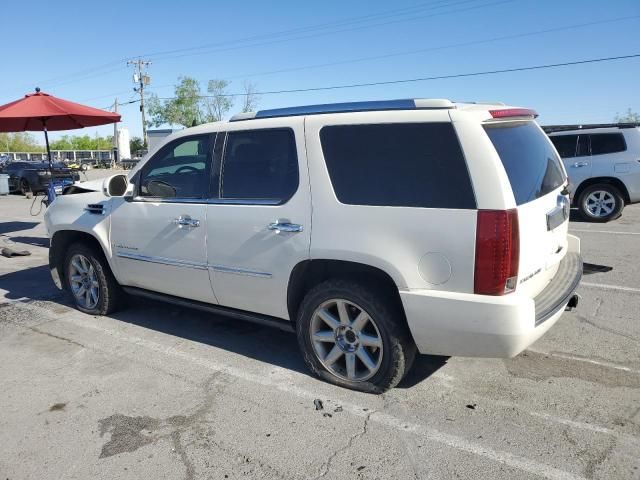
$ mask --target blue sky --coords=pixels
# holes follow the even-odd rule
[[[153,80],[148,92],[170,97],[178,75],[194,76],[206,87],[207,80],[217,77],[232,80],[230,92],[241,92],[244,79],[253,82],[259,90],[266,91],[444,75],[640,53],[640,2],[636,0],[595,1],[591,0],[397,0],[393,3],[376,0],[325,0],[321,2],[236,0],[231,2],[157,0],[153,2],[110,1],[106,2],[32,0],[28,2],[5,2],[0,9],[2,20],[2,43],[0,49],[0,103],[12,101],[37,86],[54,95],[102,108],[110,105],[116,95],[121,103],[136,98],[132,89],[132,69],[126,66],[126,58],[141,55],[153,62],[148,71]],[[538,109],[541,124],[605,122],[629,108],[640,112],[640,58],[630,60],[518,73],[306,93],[263,95],[258,107],[267,108],[340,101],[424,97],[471,101],[494,100]],[[134,136],[142,133],[137,103],[120,107],[124,124]],[[110,134],[113,127],[98,127],[69,133]],[[545,30],[555,31],[500,40],[492,40]],[[385,58],[348,62],[374,56]],[[240,109],[240,99],[230,113]],[[338,65],[317,66],[344,61]]]

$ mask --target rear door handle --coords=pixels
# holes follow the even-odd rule
[[[172,221],[174,224],[178,225],[179,228],[187,227],[188,228],[195,228],[200,226],[200,221],[196,219],[192,219],[189,215],[182,215]]]
[[[269,230],[275,230],[277,233],[282,232],[286,232],[297,233],[303,231],[303,226],[298,224],[289,223],[283,222],[275,222],[269,224],[268,227]]]
[[[589,165],[589,162],[588,162],[582,161],[584,162],[574,162],[572,166],[576,168],[584,167]]]

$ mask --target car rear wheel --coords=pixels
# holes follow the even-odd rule
[[[124,293],[114,277],[102,253],[84,244],[74,244],[68,250],[65,262],[65,278],[68,289],[72,296],[76,307],[83,312],[96,315],[106,315],[116,311],[123,303]]]
[[[581,216],[586,220],[594,222],[607,222],[620,217],[624,206],[624,199],[620,191],[615,186],[604,183],[590,186],[584,189],[579,198],[578,202],[578,206]]]
[[[380,290],[346,280],[330,280],[315,287],[306,295],[300,308],[297,324],[298,341],[302,350],[306,364],[320,378],[340,386],[369,393],[381,393],[397,385],[409,369],[415,356],[416,348],[407,328],[401,309]]]

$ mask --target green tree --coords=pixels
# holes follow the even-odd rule
[[[614,120],[618,123],[633,123],[640,122],[640,114],[631,110],[629,107],[623,115],[617,114]]]
[[[132,137],[130,140],[130,150],[132,155],[134,155],[139,151],[144,149],[144,143],[141,137]]]
[[[204,102],[207,114],[206,121],[219,121],[224,119],[226,115],[233,105],[233,98],[228,94],[226,90],[230,83],[229,81],[218,79],[209,80],[207,89],[209,96],[203,100]]]
[[[151,95],[148,101],[148,111],[151,119],[149,125],[157,127],[165,124],[176,125],[181,125],[185,127],[190,127],[194,124],[201,123],[203,119],[202,105],[199,82],[195,79],[190,77],[178,77],[179,84],[175,86],[173,98],[162,101],[155,95]]]
[[[0,133],[0,151],[15,152],[44,152],[44,146],[38,142],[33,134],[25,132],[19,132],[15,133]]]

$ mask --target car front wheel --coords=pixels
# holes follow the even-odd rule
[[[407,328],[402,311],[394,302],[380,291],[365,285],[345,280],[330,280],[315,287],[306,295],[300,308],[297,323],[298,340],[308,367],[319,377],[334,384],[356,390],[371,393],[381,393],[397,385],[409,369],[415,356],[416,348]]]
[[[83,312],[96,315],[107,315],[118,309],[121,305],[124,295],[113,275],[103,255],[95,249],[84,244],[74,244],[68,250],[65,262],[65,278],[69,292],[71,293],[76,307]]]
[[[29,183],[26,179],[21,179],[20,182],[20,190],[22,194],[26,196],[27,194],[31,193],[31,187]]]
[[[578,202],[578,206],[581,216],[586,220],[594,222],[607,222],[620,217],[624,206],[624,198],[618,189],[614,186],[609,184],[604,183],[588,186],[580,195]]]

